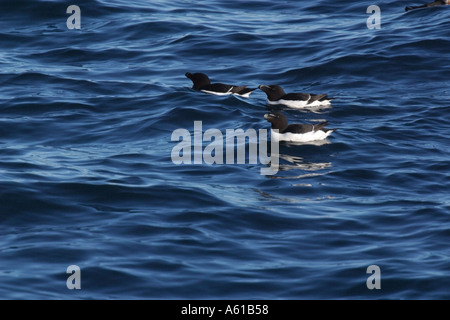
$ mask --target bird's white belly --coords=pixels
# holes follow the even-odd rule
[[[294,108],[300,109],[313,107],[320,106],[325,106],[330,104],[330,100],[319,101],[315,101],[309,104],[308,105],[308,101],[304,100],[285,100],[281,99],[276,101],[272,101],[268,100],[268,104],[273,105],[285,105],[289,107]]]
[[[202,92],[215,95],[222,96],[228,95],[232,94],[231,89],[227,92],[218,92],[205,90],[201,90],[201,92]]]
[[[317,131],[313,131],[301,134],[291,133],[278,133],[272,130],[271,133],[272,139],[275,141],[281,141],[304,142],[308,142],[312,141],[323,140],[327,138],[332,132],[331,130],[327,132],[321,130]]]

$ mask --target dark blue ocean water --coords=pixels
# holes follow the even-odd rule
[[[421,1],[225,1],[155,0],[69,1],[1,0],[0,75],[0,299],[450,299],[450,92],[448,81],[450,74],[450,6],[404,13],[404,7]],[[280,144],[281,171],[272,177],[259,174],[263,164],[176,165],[171,161],[172,133],[176,128],[194,129],[194,121],[202,121],[204,129],[269,129],[263,117],[268,109],[263,91],[255,91],[249,99],[208,95],[191,90],[191,81],[183,75],[187,72],[205,72],[216,82],[251,85],[280,84],[289,92],[326,93],[336,98],[331,108],[310,112],[282,109],[291,122],[313,123],[325,119],[337,130],[325,144]],[[81,30],[68,30],[66,8],[73,3],[81,8]],[[77,264],[81,270],[81,290],[68,290],[66,268]],[[381,7],[381,29],[369,30],[366,25],[368,5]],[[381,289],[367,289],[369,265],[380,266]]]

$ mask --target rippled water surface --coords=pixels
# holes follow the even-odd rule
[[[0,61],[0,299],[15,299],[450,299],[450,187],[449,137],[450,131],[450,38],[450,6],[404,12],[404,7],[417,1],[229,1],[151,0],[75,1],[81,9],[81,30],[67,29],[67,3],[57,1],[3,0]],[[312,123],[326,119],[336,131],[322,144],[280,144],[280,171],[275,175],[260,175],[263,164],[174,164],[170,154],[178,142],[171,141],[172,132],[180,127],[194,133],[194,121],[202,121],[203,130],[269,129],[264,115],[268,110],[265,94],[258,89],[248,99],[214,96],[193,91],[185,72],[205,72],[216,82],[250,85],[279,84],[288,92],[326,93],[335,98],[330,108],[306,111],[281,108],[291,122]],[[381,8],[381,30],[367,29],[367,6],[374,4]],[[77,264],[81,270],[81,290],[68,290],[66,268]],[[380,266],[381,289],[368,290],[366,283],[369,265]]]

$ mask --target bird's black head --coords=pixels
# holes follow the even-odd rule
[[[192,80],[193,84],[193,89],[198,90],[199,90],[205,86],[209,85],[210,84],[210,80],[206,74],[200,73],[195,73],[193,74],[188,72],[188,73],[185,74],[186,77]]]
[[[272,130],[273,129],[278,129],[281,133],[288,126],[288,122],[285,116],[285,115],[280,112],[272,112],[270,113],[265,115],[264,117],[267,121],[271,123]]]
[[[265,92],[267,96],[270,101],[276,101],[286,94],[282,88],[280,86],[276,85],[270,85],[268,86],[264,85],[260,85],[259,88],[260,89],[264,92]]]

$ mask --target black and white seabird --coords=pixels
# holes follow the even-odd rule
[[[327,121],[320,123],[316,125],[308,124],[293,124],[289,125],[285,115],[279,112],[265,114],[264,118],[271,123],[272,132],[272,139],[279,141],[302,142],[308,142],[312,141],[323,140],[327,138],[330,134],[337,129],[328,129],[324,128],[328,123]],[[273,130],[278,129],[278,134]]]
[[[193,83],[193,89],[203,92],[216,95],[232,95],[230,94],[236,95],[247,98],[251,95],[250,94],[257,88],[251,89],[246,86],[237,86],[219,83],[215,83],[211,84],[209,77],[205,74],[201,73],[195,73],[193,74],[189,72],[185,74],[187,78],[191,79]]]
[[[415,9],[430,7],[444,5],[449,5],[449,0],[439,0],[437,1],[436,1],[422,5],[418,6],[407,6],[405,9],[405,11],[409,11]]]
[[[265,92],[268,98],[268,103],[272,105],[285,105],[292,108],[306,108],[310,107],[330,105],[332,98],[328,98],[326,94],[320,94],[298,93],[292,93],[286,94],[284,90],[280,86],[276,85],[260,85],[258,88]]]

